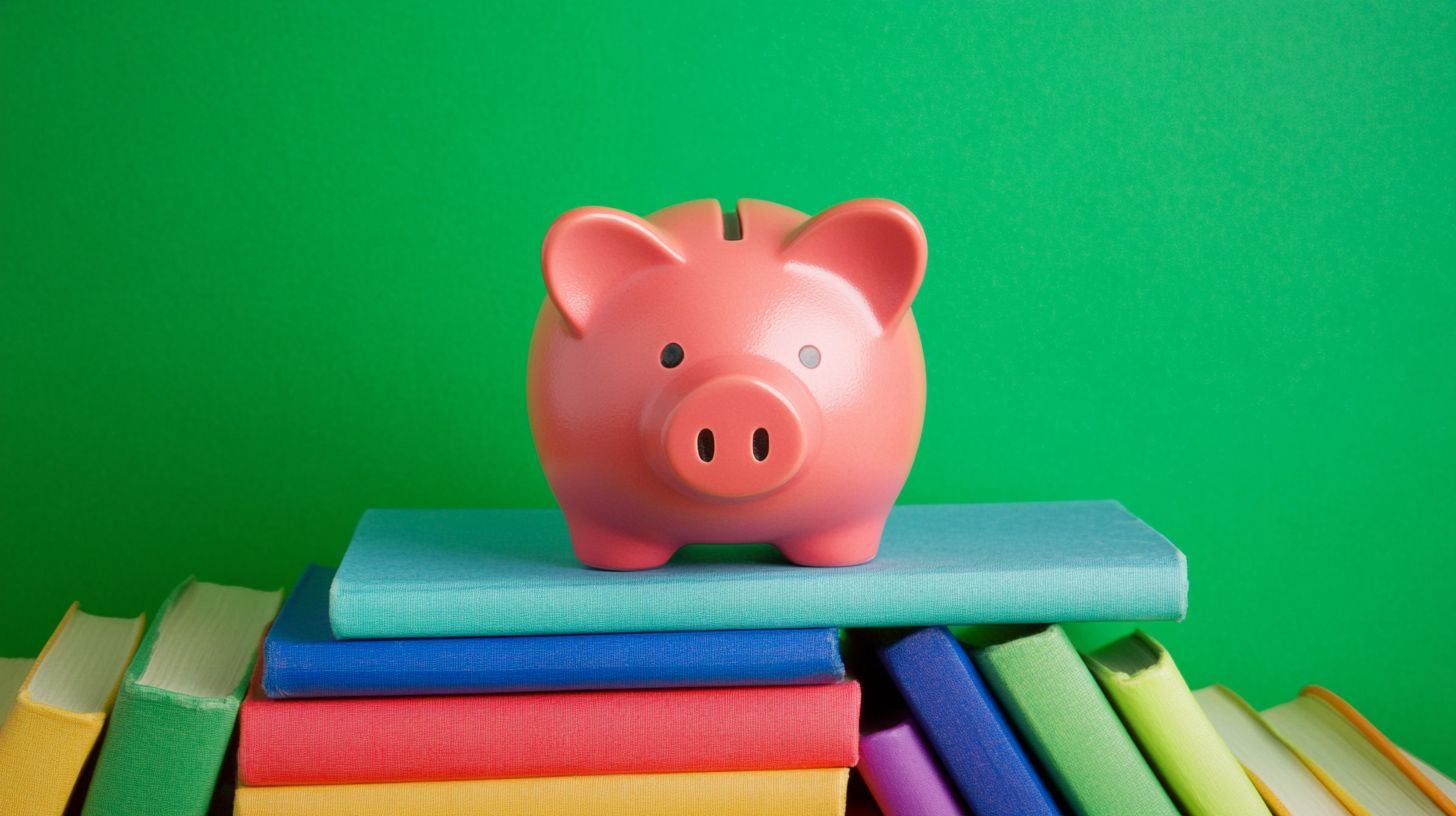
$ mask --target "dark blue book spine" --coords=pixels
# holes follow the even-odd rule
[[[1061,815],[1060,811],[1027,756],[991,693],[959,644],[945,627],[933,627],[916,631],[879,651],[880,658],[959,790],[977,816]]]
[[[328,623],[328,590],[335,570],[310,565],[280,613],[264,644],[264,692],[271,698],[359,696],[397,696],[676,687],[826,684],[840,681],[845,673],[838,649],[837,630],[770,630],[345,641],[334,639]]]

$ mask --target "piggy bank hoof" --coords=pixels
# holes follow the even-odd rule
[[[868,562],[876,556],[886,518],[882,517],[867,522],[840,527],[807,536],[782,541],[776,547],[789,561],[802,566],[830,567],[851,566]]]
[[[586,565],[600,569],[622,571],[649,569],[661,566],[669,560],[677,549],[676,545],[641,539],[612,530],[591,525],[568,524],[572,547],[578,559]]]

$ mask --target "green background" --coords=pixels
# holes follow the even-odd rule
[[[1222,681],[1262,708],[1317,682],[1346,697],[1403,746],[1456,772],[1456,292],[1456,38],[1452,3],[947,4],[751,3],[604,5],[287,2],[230,4],[0,3],[0,654],[33,655],[73,598],[98,614],[150,613],[186,575],[265,588],[291,586],[306,562],[338,563],[360,511],[373,506],[545,506],[553,502],[534,456],[523,400],[526,345],[540,299],[539,242],[554,216],[575,205],[607,205],[641,213],[693,198],[767,198],[811,213],[856,196],[892,197],[920,216],[932,254],[917,303],[930,383],[924,438],[902,502],[1117,498],[1179,544],[1191,562],[1188,620],[1152,625],[1195,686]],[[1102,624],[1071,627],[1084,649],[1131,627]]]

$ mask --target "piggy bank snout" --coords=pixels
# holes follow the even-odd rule
[[[792,479],[804,465],[812,445],[816,424],[785,390],[762,378],[739,374],[716,377],[700,385],[679,401],[665,422],[661,439],[667,464],[673,475],[691,490],[712,497],[728,499],[747,498],[772,491]]]

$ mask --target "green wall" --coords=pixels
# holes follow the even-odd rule
[[[1106,4],[663,3],[659,5],[303,2],[192,4],[4,2],[0,20],[0,655],[34,654],[72,599],[98,614],[150,613],[184,576],[270,588],[290,585],[306,562],[338,563],[360,511],[371,506],[545,506],[552,500],[533,454],[524,407],[525,350],[542,289],[537,256],[546,226],[564,209],[594,203],[642,213],[691,198],[766,198],[813,213],[851,197],[888,196],[917,212],[930,239],[931,263],[916,306],[931,377],[925,435],[903,502],[1118,498],[1188,553],[1192,590],[1188,620],[1147,627],[1170,647],[1192,684],[1223,682],[1264,707],[1318,682],[1345,696],[1399,743],[1456,773],[1456,286],[1456,7],[1449,2]],[[1072,627],[1084,648],[1130,627],[1104,624]]]

